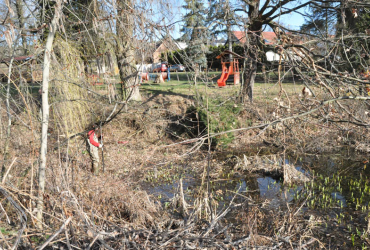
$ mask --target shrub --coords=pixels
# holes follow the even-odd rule
[[[201,101],[199,102],[198,107],[193,106],[188,109],[187,112],[189,119],[192,123],[192,131],[193,135],[203,136],[207,134],[207,129],[209,126],[210,133],[213,134],[231,130],[238,128],[240,124],[238,120],[238,116],[241,110],[242,109],[238,106],[231,100],[225,102],[222,98],[210,99],[208,101],[208,113],[207,111],[206,98],[200,98]],[[212,139],[212,146],[221,145],[225,146],[230,143],[234,140],[234,133],[228,133],[217,136]],[[198,121],[194,124],[194,117]],[[209,121],[208,123],[207,114],[209,117]]]

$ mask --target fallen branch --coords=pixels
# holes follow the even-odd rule
[[[17,249],[17,245],[19,244],[22,234],[26,227],[27,223],[27,217],[24,211],[18,203],[14,201],[12,197],[10,197],[10,196],[6,190],[0,187],[0,191],[5,197],[13,206],[16,209],[17,213],[18,214],[21,221],[22,226],[20,230],[18,231],[17,240],[16,240],[12,249],[12,250]]]
[[[2,183],[3,185],[9,172],[15,162],[17,158],[18,157],[15,157],[10,165],[7,170],[2,180]]]
[[[42,250],[43,249],[58,235],[63,231],[70,221],[71,221],[72,217],[69,217],[60,228],[57,232],[48,239],[38,250]]]

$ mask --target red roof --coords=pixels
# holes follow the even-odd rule
[[[245,43],[246,41],[246,36],[245,32],[241,31],[233,31],[234,36],[241,42],[239,43]]]
[[[277,38],[275,32],[262,32],[262,37],[265,41],[265,44],[270,45],[274,44],[276,42]],[[246,41],[246,36],[245,32],[241,31],[233,31],[234,36],[241,42],[239,43],[245,43]]]
[[[262,36],[265,41],[265,44],[271,45],[275,43],[277,41],[277,37],[275,33],[276,32],[262,32]]]
[[[33,55],[29,55],[25,56],[20,56],[14,57],[14,61],[25,61],[29,60],[33,58]],[[11,61],[11,57],[8,58],[0,59],[0,62],[9,62]]]

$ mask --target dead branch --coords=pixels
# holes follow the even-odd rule
[[[21,237],[26,227],[27,223],[27,217],[24,211],[13,199],[8,193],[6,190],[1,187],[0,186],[0,191],[7,200],[9,201],[11,205],[15,208],[20,220],[21,227],[18,231],[17,238],[12,248],[12,250],[17,248],[18,244],[20,243]]]
[[[72,217],[69,217],[63,224],[57,232],[56,232],[49,238],[48,239],[39,249],[40,250],[44,249],[55,237],[61,233],[72,219]]]

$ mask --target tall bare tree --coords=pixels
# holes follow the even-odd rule
[[[134,2],[131,0],[119,0],[117,4],[118,5],[116,25],[117,36],[116,37],[116,54],[120,77],[121,81],[122,91],[122,95],[124,99],[141,100],[141,96],[139,90],[139,79],[136,68],[134,43],[134,29],[135,25],[134,12]]]
[[[49,116],[49,101],[48,103],[49,83],[50,69],[53,44],[54,39],[57,29],[59,20],[62,14],[62,9],[63,1],[57,1],[55,5],[55,11],[51,22],[49,26],[49,31],[46,42],[44,53],[43,71],[42,86],[42,120],[41,143],[40,152],[39,175],[39,184],[37,210],[37,215],[38,223],[39,227],[42,227],[43,215],[43,204],[45,188],[46,174],[46,165],[48,145],[48,138]]]
[[[252,102],[253,98],[253,91],[259,57],[260,59],[259,53],[263,45],[261,36],[264,26],[267,25],[274,29],[276,26],[274,20],[278,17],[294,12],[303,8],[311,3],[319,2],[321,1],[313,1],[299,2],[290,0],[276,1],[264,1],[261,7],[261,1],[257,0],[246,1],[240,2],[234,11],[238,13],[245,13],[238,18],[244,20],[243,25],[247,30],[245,47],[246,67],[244,74],[244,82],[240,94],[240,99],[243,103],[247,99]],[[294,4],[296,6],[288,6]],[[246,18],[243,16],[246,14]]]
[[[16,0],[15,3],[15,4],[17,15],[19,25],[19,29],[21,32],[22,36],[22,40],[23,54],[26,55],[27,55],[28,51],[27,46],[27,41],[26,37],[24,33],[25,33],[24,28],[25,30],[25,22],[23,0]]]

